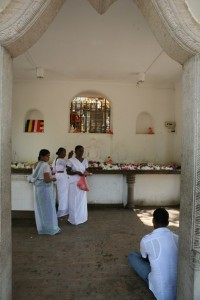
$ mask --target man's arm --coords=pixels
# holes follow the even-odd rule
[[[142,239],[140,243],[140,252],[143,260],[149,262],[148,254],[146,250],[146,244],[143,239]]]
[[[148,258],[148,254],[147,253],[145,244],[144,239],[143,237],[140,243],[140,251],[141,255],[144,259]]]

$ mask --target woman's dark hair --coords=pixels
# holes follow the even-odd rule
[[[42,159],[40,158],[47,155],[50,154],[50,151],[46,149],[41,149],[39,153],[38,160]]]
[[[165,208],[159,207],[161,208],[158,208],[154,211],[153,216],[153,218],[155,222],[164,226],[167,226],[169,223],[169,214]]]
[[[75,151],[76,153],[79,149],[84,148],[82,145],[78,145],[75,147]]]
[[[66,149],[61,147],[57,150],[56,155],[60,155],[61,153],[66,152]]]

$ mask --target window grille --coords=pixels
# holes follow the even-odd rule
[[[110,133],[110,104],[108,100],[104,98],[98,98],[77,97],[71,102],[70,115],[70,132],[79,132],[100,133]]]

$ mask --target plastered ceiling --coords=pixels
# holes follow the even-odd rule
[[[48,29],[34,46],[25,53],[14,59],[14,76],[15,80],[38,80],[36,76],[36,67],[40,67],[44,68],[44,80],[48,79],[59,80],[81,80],[123,82],[136,84],[139,72],[145,72],[146,76],[145,85],[160,85],[166,87],[173,87],[175,82],[181,76],[182,70],[181,66],[166,55],[163,51],[151,32],[141,13],[133,0],[121,0],[115,1],[105,13],[100,16],[87,0],[66,0],[60,11]]]

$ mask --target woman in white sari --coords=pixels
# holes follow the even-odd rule
[[[67,171],[70,176],[69,198],[69,216],[68,220],[71,224],[76,225],[86,222],[88,220],[87,199],[87,192],[82,190],[78,188],[77,184],[78,180],[79,182],[80,176],[85,176],[89,174],[87,171],[88,166],[88,162],[87,160],[83,158],[84,149],[83,146],[79,145],[75,147],[75,157],[73,157],[68,160],[68,164]]]
[[[54,235],[60,232],[62,230],[58,226],[58,222],[56,212],[55,203],[55,199],[53,191],[53,182],[55,180],[52,176],[50,167],[48,163],[50,155],[49,151],[45,149],[42,149],[39,154],[38,161],[35,170],[34,170],[30,180],[35,186],[35,216],[37,229],[39,234],[45,234]]]
[[[53,163],[52,167],[55,173],[57,190],[58,200],[58,208],[57,215],[58,217],[62,217],[68,215],[69,213],[68,197],[69,191],[69,176],[66,171],[67,163],[68,162],[64,159],[66,155],[66,149],[61,147],[60,147],[56,153],[57,157]],[[68,153],[68,158],[72,156],[73,152]]]

